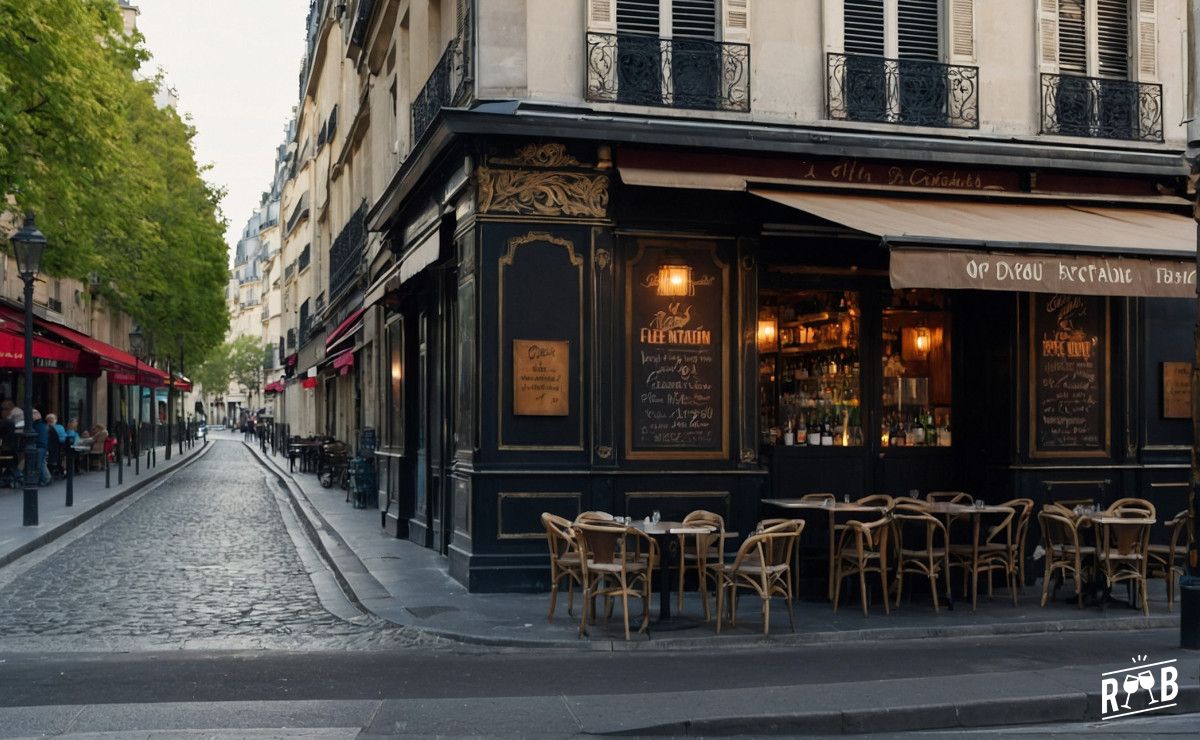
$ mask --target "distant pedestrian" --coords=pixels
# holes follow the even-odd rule
[[[38,485],[45,486],[53,481],[47,463],[50,428],[37,409],[34,409],[32,418],[33,428],[36,434],[37,446],[37,461]],[[27,472],[27,478],[32,477],[32,473]]]

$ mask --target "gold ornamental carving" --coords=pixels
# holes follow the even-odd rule
[[[566,146],[560,143],[548,143],[542,144],[534,143],[522,147],[514,157],[490,157],[490,164],[523,167],[556,168],[567,167],[586,168],[591,166],[581,162],[567,152]]]
[[[611,459],[614,451],[612,447],[605,445],[599,445],[594,449],[598,458],[605,460]]]
[[[611,263],[612,256],[608,250],[602,248],[597,250],[596,251],[594,261],[597,268],[602,271],[606,270]]]
[[[564,216],[584,218],[605,218],[607,215],[609,176],[567,172],[515,170],[499,170],[488,167],[479,167],[477,175],[480,213],[506,214],[528,216]]]

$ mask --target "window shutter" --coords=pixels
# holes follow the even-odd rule
[[[615,8],[612,15],[616,32],[622,34],[643,35],[658,38],[661,32],[660,23],[660,0],[609,0]]]
[[[941,60],[940,47],[939,8],[940,0],[908,0],[898,6],[897,17],[898,55],[900,59],[937,62]]]
[[[1097,0],[1097,71],[1099,76],[1128,80],[1130,63],[1130,8],[1127,0]]]
[[[1137,0],[1137,76],[1140,81],[1147,81],[1154,80],[1158,77],[1157,27],[1156,0]]]
[[[717,0],[673,0],[672,9],[672,37],[677,38],[692,38],[712,41],[717,40]]]
[[[1038,0],[1039,6],[1038,20],[1039,44],[1039,60],[1042,71],[1049,72],[1057,72],[1058,64],[1058,0]]]
[[[845,0],[843,25],[844,47],[845,54],[857,54],[879,56],[884,56],[884,0]]]
[[[616,11],[617,0],[587,0],[587,30],[596,33],[617,33]]]
[[[1088,55],[1086,13],[1085,0],[1058,0],[1058,56],[1057,61],[1060,71],[1083,75],[1088,74]]]
[[[722,40],[729,42],[750,43],[750,0],[722,0]]]
[[[949,41],[950,62],[973,62],[975,58],[974,29],[974,0],[950,0],[949,9],[950,32]]]

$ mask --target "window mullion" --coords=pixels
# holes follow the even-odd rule
[[[899,58],[899,0],[884,0],[884,56],[890,59]]]
[[[1087,75],[1093,77],[1099,76],[1098,6],[1098,0],[1085,0],[1085,40],[1087,55]]]
[[[673,0],[661,0],[660,5],[659,26],[660,24],[659,37],[665,39],[672,38],[673,34]]]

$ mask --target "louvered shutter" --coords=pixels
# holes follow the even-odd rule
[[[746,43],[750,42],[750,0],[722,0],[722,40],[727,42]]]
[[[660,0],[612,0],[615,5],[615,23],[618,34],[625,34],[651,36],[656,38],[660,36]]]
[[[949,55],[951,63],[960,63],[971,62],[975,60],[974,26],[974,0],[949,0],[948,17],[950,26],[949,43]]]
[[[617,19],[616,12],[617,0],[587,0],[587,30],[596,33],[617,33]]]
[[[1087,30],[1085,0],[1058,0],[1058,51],[1057,62],[1060,71],[1086,76],[1088,68]]]
[[[1097,32],[1097,72],[1099,76],[1121,79],[1129,79],[1130,17],[1128,0],[1097,0],[1096,28]]]
[[[672,7],[672,37],[677,38],[692,38],[712,41],[717,39],[717,0],[673,0]]]
[[[898,4],[897,18],[898,57],[903,60],[940,61],[939,0],[900,0]]]
[[[843,26],[844,48],[845,53],[878,56],[883,56],[885,45],[884,0],[845,0]]]
[[[1137,0],[1137,16],[1136,21],[1137,37],[1137,76],[1139,81],[1152,81],[1157,79],[1158,75],[1157,25],[1156,0]]]
[[[1041,70],[1045,72],[1055,72],[1058,68],[1058,17],[1059,13],[1058,0],[1038,0],[1038,30],[1039,62]]]

